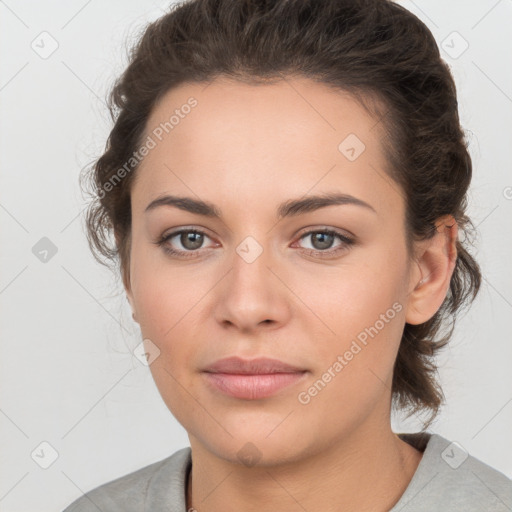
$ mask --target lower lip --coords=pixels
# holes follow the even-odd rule
[[[283,389],[303,379],[306,372],[262,374],[253,374],[249,375],[237,374],[215,373],[204,372],[204,374],[209,384],[219,391],[227,395],[242,399],[255,400],[271,396]]]

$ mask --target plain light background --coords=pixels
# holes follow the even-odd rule
[[[100,155],[111,126],[104,100],[113,80],[126,64],[126,49],[136,40],[145,24],[163,14],[169,1],[86,0],[33,2],[8,0],[0,2],[0,180],[1,265],[0,270],[1,357],[0,364],[2,462],[0,468],[0,508],[1,512],[59,511],[91,488],[163,458],[188,444],[188,437],[161,400],[148,369],[131,354],[141,339],[119,281],[93,260],[86,242],[81,216],[86,204],[78,185],[79,170]],[[512,350],[510,320],[512,316],[512,69],[510,65],[512,0],[486,1],[403,0],[399,2],[420,17],[431,29],[456,79],[459,97],[461,122],[468,135],[474,168],[470,212],[479,232],[476,255],[481,264],[484,277],[481,293],[467,314],[460,318],[451,344],[440,358],[440,377],[448,403],[431,430],[461,444],[470,453],[512,478]],[[45,236],[55,248],[43,263],[34,253]],[[395,431],[418,431],[418,421],[394,420]],[[56,458],[47,469],[40,467]]]

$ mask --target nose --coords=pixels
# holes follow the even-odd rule
[[[271,256],[270,250],[264,250],[255,258],[249,253],[255,250],[254,246],[244,253],[244,248],[239,246],[238,250],[233,256],[231,269],[217,288],[215,315],[217,322],[224,328],[236,329],[246,334],[263,329],[277,329],[287,322],[291,314],[290,292],[279,276]]]

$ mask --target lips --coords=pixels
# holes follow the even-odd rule
[[[305,370],[288,364],[276,359],[266,358],[260,358],[249,360],[245,360],[238,357],[228,357],[230,358],[221,359],[204,369],[204,371],[211,373],[248,374],[255,375],[262,374],[285,373],[293,373],[304,372]]]
[[[211,389],[222,394],[241,399],[250,400],[255,400],[269,397],[286,388],[302,380],[308,371],[275,359],[261,358],[250,360],[246,360],[236,357],[231,357],[217,361],[203,370],[203,375]]]

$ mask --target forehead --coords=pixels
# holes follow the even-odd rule
[[[301,196],[314,187],[316,192],[336,190],[365,196],[383,204],[390,193],[390,180],[384,172],[386,164],[381,144],[382,125],[349,94],[305,78],[289,78],[268,84],[249,84],[220,77],[210,83],[187,83],[168,91],[154,108],[147,122],[143,139],[151,138],[154,145],[139,166],[134,195],[146,201],[163,192],[180,191],[188,195],[230,197],[237,191],[240,200],[289,196]],[[384,188],[388,194],[381,195]]]

